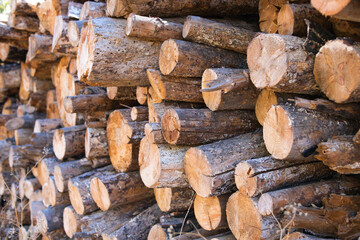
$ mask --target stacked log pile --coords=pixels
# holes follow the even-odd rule
[[[8,23],[0,25],[0,99],[2,110],[0,117],[0,154],[1,238],[12,239],[149,239],[355,239],[360,236],[360,178],[360,104],[360,34],[353,29],[359,29],[359,1],[295,0],[291,1],[249,0],[203,1],[186,0],[182,2],[156,1],[110,0],[106,2],[46,0],[42,1],[12,0]]]

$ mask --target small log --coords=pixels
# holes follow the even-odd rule
[[[36,177],[39,181],[42,186],[47,182],[51,174],[52,176],[54,172],[54,168],[57,163],[57,158],[53,157],[54,158],[45,158],[41,160],[37,166],[36,171]]]
[[[253,39],[248,48],[247,55],[248,56],[247,60],[250,72],[250,79],[257,88],[266,88],[280,92],[284,92],[310,94],[319,94],[319,89],[314,80],[313,72],[314,62],[314,57],[310,52],[305,51],[303,47],[305,40],[298,37],[273,34],[260,34]]]
[[[91,195],[93,199],[101,210],[105,211],[110,208],[114,208],[118,206],[123,205],[130,203],[152,198],[153,196],[153,190],[146,188],[141,181],[140,175],[137,171],[126,173],[118,173],[112,169],[112,170],[102,172],[101,175],[91,178],[90,189]]]
[[[40,232],[43,233],[51,232],[55,230],[63,228],[63,215],[62,213],[64,209],[68,205],[58,205],[60,206],[53,207],[49,207],[45,209],[40,211],[36,217],[37,219],[37,226],[39,226]]]
[[[14,131],[14,136],[16,145],[23,145],[30,144],[30,136],[32,135],[33,131],[32,129],[26,128],[24,129],[18,129]]]
[[[164,42],[161,47],[159,58],[159,65],[161,74],[182,77],[201,77],[205,69],[210,68],[224,67],[233,68],[242,68],[246,67],[246,61],[244,55],[230,51],[200,44],[171,39]],[[191,68],[191,72],[187,70]]]
[[[311,5],[315,8],[321,13],[326,16],[333,16],[333,17],[345,20],[357,22],[360,22],[360,18],[357,13],[360,9],[360,3],[356,0],[339,1],[339,0],[332,1],[330,2],[322,0],[311,0]]]
[[[165,212],[174,212],[187,211],[191,206],[192,205],[195,194],[195,193],[192,189],[188,188],[154,188],[154,193],[157,204],[162,211]]]
[[[62,127],[62,123],[60,119],[38,119],[35,121],[34,128],[34,133],[40,133],[49,132],[51,131]]]
[[[140,122],[144,121],[148,121],[148,108],[145,106],[133,106],[131,110],[131,120],[134,121]]]
[[[230,195],[231,194],[224,194],[226,195],[215,196],[207,198],[204,198],[198,195],[197,194],[194,203],[194,211],[196,219],[202,228],[208,231],[223,228],[228,228],[226,217],[226,204]]]
[[[186,153],[184,159],[184,166],[187,178],[191,186],[197,194],[203,197],[218,196],[232,191],[235,187],[234,174],[235,167],[240,161],[267,156],[268,155],[262,137],[262,131],[254,131],[256,132],[241,135],[236,137],[197,147],[190,148]]]
[[[24,16],[18,15],[14,13],[11,13],[9,16],[8,21],[8,25],[12,28],[19,30],[31,32],[35,32],[39,31],[39,22],[38,18],[30,16]]]
[[[81,10],[83,6],[83,4],[81,3],[71,1],[70,3],[69,1],[68,10],[68,15],[66,15],[70,18],[75,19],[79,19],[80,17]]]
[[[353,178],[344,178],[342,179],[335,179],[319,182],[315,182],[294,187],[286,188],[270,192],[265,193],[259,198],[258,209],[260,214],[264,216],[268,216],[272,214],[276,214],[282,211],[282,207],[294,203],[299,203],[303,206],[308,206],[312,204],[317,205],[320,203],[322,198],[327,196],[332,193],[343,194],[354,194],[359,191],[360,183],[357,179]]]
[[[161,130],[161,124],[159,123],[147,123],[145,126],[145,135],[149,143],[156,144],[165,144],[167,143],[163,137]]]
[[[264,157],[262,158],[252,159],[241,162],[236,166],[234,176],[235,174],[235,183],[240,193],[249,197],[254,197],[266,192],[301,183],[310,181],[314,181],[327,178],[334,174],[330,170],[320,162],[300,163],[297,164],[291,161],[273,159],[270,157]]]
[[[255,130],[259,126],[254,113],[249,111],[243,110],[225,111],[213,112],[208,109],[168,109],[162,117],[161,122],[162,133],[165,139],[169,144],[186,145],[198,145],[232,137],[237,135]]]
[[[52,42],[52,36],[48,35],[31,34],[29,38],[29,48],[26,59],[26,62],[31,62],[29,61],[38,60],[48,62],[56,61],[57,60],[57,56],[51,52]]]
[[[145,87],[137,86],[136,91],[136,98],[139,104],[142,105],[146,105],[147,101],[147,97],[148,93],[147,87]]]
[[[100,18],[87,21],[86,28],[82,28],[77,59],[78,76],[80,80],[88,83],[86,84],[106,87],[111,86],[145,86],[149,85],[146,76],[146,68],[158,68],[158,56],[160,49],[160,43],[138,40],[127,38],[125,34],[126,20],[110,18]],[[106,61],[106,66],[102,63]],[[121,62],[117,61],[122,58]],[[146,52],[146,55],[142,54]]]
[[[43,148],[48,146],[52,146],[51,141],[52,143],[53,135],[52,133],[33,133],[30,138],[30,144],[34,146],[36,146],[40,148]]]
[[[54,152],[56,157],[61,160],[65,158],[81,156],[85,153],[85,146],[84,142],[85,136],[85,126],[79,124],[78,126],[59,129],[55,130],[53,140],[53,144]]]
[[[42,157],[42,149],[34,147],[34,146],[27,144],[29,145],[25,145],[15,146],[16,145],[11,146],[9,153],[9,165],[11,168],[28,167],[32,167],[40,161]],[[48,155],[52,154],[53,153],[49,152]]]
[[[166,76],[162,75],[159,70],[147,69],[147,75],[150,83],[153,89],[157,95],[160,99],[160,101],[164,100],[169,101],[199,102],[200,103],[204,102],[200,92],[201,86],[201,80],[197,78],[185,78]]]
[[[107,87],[107,95],[109,99],[114,100],[136,100],[136,91],[137,87]]]
[[[211,68],[213,69],[206,69],[202,76],[202,96],[207,107],[212,111],[223,110],[253,109],[255,108],[255,103],[258,93],[258,91],[251,82],[249,78],[249,71],[245,69]]]
[[[41,188],[41,185],[37,178],[33,178],[29,179],[26,179],[24,182],[23,189],[24,187],[24,194],[28,199],[32,199],[31,198],[35,192],[37,190]]]
[[[246,54],[247,48],[250,42],[255,36],[256,32],[251,31],[244,28],[235,27],[229,24],[222,23],[199,17],[195,16],[188,16],[185,21],[182,34],[184,39],[208,45],[225,49],[230,50],[241,53]]]
[[[68,25],[68,37],[70,42],[73,47],[77,47],[79,43],[80,39],[80,34],[83,26],[86,21],[70,21]]]
[[[314,72],[316,82],[322,91],[329,99],[335,101],[336,103],[357,102],[360,100],[359,96],[360,84],[358,77],[360,73],[352,68],[356,69],[359,65],[360,55],[360,44],[352,44],[348,41],[339,39],[337,40],[329,41],[321,48],[315,59]]]
[[[0,27],[0,42],[5,42],[9,44],[11,46],[21,49],[28,49],[29,45],[28,43],[28,39],[30,34],[29,32],[13,29],[8,26],[5,24],[1,24]]]
[[[303,160],[312,155],[315,151],[318,144],[334,135],[353,134],[359,129],[356,123],[349,120],[344,120],[337,117],[322,113],[286,105],[277,105],[271,107],[267,114],[263,124],[264,128],[264,140],[267,149],[274,158],[278,159]]]
[[[101,17],[105,17],[106,15],[106,4],[102,2],[88,1],[86,1],[83,5],[81,10],[79,19],[80,21],[85,20],[89,20]]]
[[[67,190],[68,184],[68,180],[72,178],[92,170],[91,162],[84,158],[79,160],[63,162],[61,163],[56,163],[54,167],[54,174],[53,172],[54,177],[55,185],[58,191],[61,192],[66,192]]]
[[[21,71],[20,66],[16,64],[11,64],[13,65],[4,65],[0,67],[0,88],[4,88],[9,89],[14,88],[18,88],[20,87],[21,79],[21,75],[20,77]]]
[[[169,19],[171,21],[164,20],[159,18],[142,16],[131,13],[127,18],[127,23],[125,31],[126,35],[132,37],[142,38],[147,40],[156,41],[165,41],[169,39],[183,39],[182,34],[183,25],[179,23],[173,22]]]
[[[68,54],[76,55],[76,48],[73,49],[72,46],[69,41],[68,34],[68,25],[69,19],[67,16],[63,16],[59,15],[60,16],[56,16],[55,20],[53,37],[52,42],[51,52],[58,53],[65,51],[61,49],[62,48],[67,48],[69,49],[65,50]]]
[[[15,47],[13,47],[6,43],[0,43],[0,60],[4,62],[12,62],[25,61],[26,55],[26,50],[19,49]]]
[[[88,128],[86,129],[85,138],[85,154],[86,158],[91,159],[91,158],[108,157],[109,155],[108,144],[107,140],[106,129],[102,128]]]
[[[185,188],[190,186],[185,175],[184,166],[184,160],[185,152],[190,148],[183,146],[172,146],[165,144],[153,144],[148,141],[146,137],[141,140],[139,154],[139,162],[141,179],[146,186],[150,188],[161,188],[165,187],[170,188]]]
[[[69,194],[66,192],[60,192],[56,189],[53,177],[49,177],[47,182],[42,186],[42,191],[43,201],[45,206],[49,206],[50,205],[54,207],[56,206],[63,205],[67,204],[66,205],[70,204]]]

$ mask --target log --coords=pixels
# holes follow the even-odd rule
[[[248,46],[250,42],[254,37],[256,33],[247,29],[243,28],[236,27],[229,24],[218,22],[203,18],[195,16],[188,16],[184,24],[182,35],[184,39],[203,44],[209,45],[215,47],[226,49],[241,53],[246,54]]]
[[[160,41],[162,42],[169,39],[183,39],[182,34],[183,24],[178,23],[176,22],[172,22],[172,19],[169,19],[169,21],[159,18],[142,16],[131,13],[127,18],[127,23],[125,31],[126,35],[132,37],[141,38],[147,40],[156,41]]]
[[[0,67],[0,88],[4,88],[9,89],[14,88],[18,88],[20,87],[21,79],[21,75],[20,77],[21,70],[19,65],[15,64],[11,65],[4,65]]]
[[[60,54],[63,50],[58,51],[61,48],[67,48],[69,49],[65,50],[66,52],[75,54],[76,56],[76,50],[78,49],[72,49],[72,46],[69,41],[68,36],[68,26],[69,18],[66,16],[62,16],[60,15],[55,17],[54,30],[52,42],[51,52],[57,53],[60,52]]]
[[[278,1],[264,0],[260,0],[258,9],[259,11],[259,27],[261,31],[261,32],[270,33],[276,33],[278,29],[277,22],[278,13],[280,9],[281,5],[285,4],[285,1]],[[280,6],[278,6],[278,2],[282,2]]]
[[[147,87],[145,87],[137,86],[136,91],[136,98],[139,104],[142,105],[146,105],[147,101],[147,95],[148,95],[147,91]]]
[[[42,191],[43,201],[45,206],[49,206],[50,205],[54,207],[56,206],[63,205],[67,204],[66,205],[70,204],[69,194],[66,192],[60,192],[56,189],[53,177],[49,177],[47,182],[42,186]]]
[[[5,24],[0,24],[0,42],[4,42],[8,43],[11,46],[21,49],[28,49],[29,45],[28,42],[28,38],[30,34],[29,32],[17,30],[11,28]]]
[[[85,127],[82,125],[78,125],[78,126],[59,129],[55,130],[53,140],[53,145],[55,156],[60,160],[71,157],[75,157],[79,156],[84,155],[85,151],[85,146],[84,142],[85,136]]]
[[[249,78],[249,71],[245,69],[213,68],[205,70],[202,76],[202,89],[201,87],[202,96],[207,107],[212,111],[223,110],[253,109],[255,108],[255,102],[259,92],[252,83]]]
[[[79,43],[80,39],[80,34],[83,26],[86,21],[70,21],[68,25],[68,37],[70,42],[73,47],[77,47]]]
[[[360,27],[360,23],[356,22],[347,21],[334,18],[330,18],[330,22],[332,23],[333,31],[336,35],[337,36],[350,38],[358,42],[360,41],[360,33],[359,31]]]
[[[52,151],[44,154],[42,153],[43,149],[39,148],[35,148],[35,147],[29,144],[28,145],[24,145],[16,146],[15,145],[11,146],[9,153],[9,165],[11,168],[28,167],[33,167],[36,163],[37,165],[42,158],[42,157],[48,155],[52,156]]]
[[[161,126],[163,137],[169,144],[186,145],[198,145],[232,137],[244,133],[252,131],[259,127],[254,113],[249,111],[243,110],[225,111],[213,112],[208,109],[168,109],[162,117],[161,120]]]
[[[140,213],[125,224],[122,227],[110,234],[105,233],[101,235],[104,240],[115,240],[126,239],[133,240],[142,239],[146,239],[150,230],[150,227],[155,224],[158,220],[162,213],[156,204],[153,205]]]
[[[37,32],[39,29],[39,22],[38,18],[30,16],[24,16],[18,15],[14,13],[9,14],[8,25],[12,28],[19,30],[31,32]]]
[[[64,209],[68,205],[58,205],[60,206],[53,207],[49,207],[45,209],[40,211],[36,217],[37,219],[37,225],[39,228],[41,233],[44,233],[51,232],[55,230],[63,228],[63,215],[62,213]]]
[[[109,18],[100,18],[87,21],[86,28],[82,28],[81,37],[79,44],[79,51],[77,57],[77,66],[79,79],[93,86],[145,86],[149,85],[146,76],[146,68],[158,68],[158,56],[160,49],[160,43],[138,40],[126,37],[125,32],[126,20]],[[124,59],[120,62],[117,60]],[[146,51],[146,55],[142,54]]]
[[[154,188],[154,193],[157,204],[161,210],[161,211],[166,212],[177,212],[186,211],[192,206],[195,193],[192,189],[188,188]]]
[[[29,38],[29,49],[26,57],[26,61],[27,63],[31,61],[37,60],[47,62],[52,62],[57,60],[57,56],[53,53],[51,52],[52,42],[52,36],[48,35],[31,34]]]
[[[357,195],[348,195],[334,194],[330,194],[329,196],[322,199],[323,204],[324,208],[328,209],[332,209],[341,208],[348,211],[348,210],[352,210],[359,211],[359,207],[360,197]]]
[[[36,146],[40,148],[43,148],[47,146],[52,146],[51,141],[52,143],[53,135],[52,133],[33,133],[30,138],[30,143],[31,145]]]
[[[108,144],[107,140],[106,129],[102,128],[89,128],[89,126],[86,130],[85,137],[85,154],[86,158],[90,159],[93,158],[105,157],[109,157],[109,153]]]
[[[14,131],[14,136],[16,145],[23,145],[30,144],[30,136],[32,135],[33,131],[32,129],[26,128],[24,129],[18,129]]]
[[[188,188],[189,184],[185,175],[184,168],[184,160],[185,152],[190,148],[185,146],[172,146],[165,144],[153,144],[148,141],[146,137],[141,140],[139,154],[139,162],[141,179],[146,186],[150,188],[165,188]]]
[[[61,228],[62,229],[58,229],[48,233],[42,234],[42,240],[54,240],[63,239],[67,239],[66,235],[63,229]]]
[[[109,99],[114,100],[136,100],[136,91],[137,87],[107,87],[107,95]]]
[[[256,13],[256,10],[258,5],[258,1],[249,1],[245,0],[231,1],[214,1],[210,2],[206,1],[198,1],[194,2],[189,0],[181,3],[182,4],[170,4],[170,1],[155,2],[133,1],[113,0],[107,3],[107,15],[113,17],[125,17],[132,12],[141,15],[148,16],[169,17],[193,15],[210,16],[233,16]]]
[[[333,137],[326,142],[322,142],[318,144],[316,159],[320,160],[327,166],[331,169],[338,172],[342,174],[356,174],[360,173],[359,163],[360,151],[360,145],[353,142],[353,136],[351,135],[349,136],[337,136]]]
[[[329,238],[321,238],[311,235],[300,232],[294,232],[290,234],[287,234],[284,238],[284,240],[296,240],[300,239],[313,240],[325,240]]]
[[[67,190],[68,184],[68,180],[72,178],[92,170],[91,162],[87,161],[89,160],[85,158],[83,159],[73,161],[69,161],[55,164],[54,169],[54,174],[53,172],[56,189],[60,192],[66,192]]]
[[[54,28],[55,20],[56,16],[61,15],[67,16],[68,12],[68,5],[70,1],[66,0],[56,0],[52,1],[48,0],[46,0],[42,2],[37,6],[36,12],[41,24],[45,31],[49,31],[52,36],[54,33]]]
[[[49,132],[62,127],[62,123],[60,119],[38,119],[35,121],[34,128],[34,133],[40,133]]]
[[[4,62],[12,62],[25,61],[26,55],[26,50],[19,49],[15,47],[13,47],[6,43],[0,43],[0,60]]]
[[[236,166],[234,176],[235,174],[235,183],[240,193],[249,197],[254,197],[269,191],[276,190],[285,187],[298,184],[305,182],[314,181],[327,178],[333,175],[332,171],[320,162],[299,163],[295,163],[291,161],[281,160],[277,160],[270,157],[264,157],[262,158],[252,159],[241,162]]]
[[[24,187],[24,194],[28,199],[32,199],[31,198],[35,192],[37,190],[41,188],[41,185],[37,178],[33,178],[29,179],[26,179],[24,182],[23,189]]]
[[[210,68],[218,68],[222,67],[235,68],[242,68],[246,67],[246,61],[244,55],[227,50],[217,48],[200,44],[178,40],[169,39],[162,44],[159,57],[159,65],[161,74],[182,77],[201,77],[205,69]],[[191,72],[187,70],[191,68]]]
[[[340,179],[334,179],[320,182],[316,182],[305,184],[299,186],[287,188],[265,193],[259,198],[258,209],[260,214],[264,216],[268,216],[272,214],[276,214],[282,211],[282,207],[294,203],[300,204],[303,206],[308,206],[312,204],[317,205],[320,203],[322,198],[327,196],[332,193],[343,194],[355,194],[359,189],[360,184],[358,180],[354,178],[345,178]]]
[[[134,121],[140,122],[144,121],[148,121],[148,108],[145,106],[133,106],[131,110],[131,120]]]
[[[27,103],[28,105],[33,106],[35,107],[38,112],[45,113],[46,111],[46,105],[43,103],[46,101],[46,97],[47,93],[46,91],[41,91],[43,92],[33,92],[30,97]]]
[[[159,123],[147,123],[145,126],[145,135],[150,144],[165,144],[167,143],[163,137],[162,133],[161,132],[161,124]]]
[[[80,21],[85,20],[89,20],[101,17],[105,17],[106,15],[106,4],[102,2],[88,1],[86,1],[83,5],[81,10],[79,19]]]
[[[174,77],[162,75],[160,71],[152,69],[147,69],[147,75],[150,83],[156,95],[160,98],[160,102],[164,100],[169,101],[199,102],[200,103],[204,102],[200,92],[201,86],[201,80],[197,78],[186,78]]]
[[[268,155],[262,137],[262,131],[255,131],[255,132],[245,134],[232,138],[197,147],[190,148],[186,153],[184,159],[184,166],[186,175],[189,183],[196,193],[202,197],[218,196],[232,191],[235,187],[234,172],[236,165],[243,160],[262,157]]]
[[[68,10],[68,15],[67,15],[69,18],[76,19],[78,20],[80,17],[81,10],[83,6],[83,4],[81,3],[71,1],[70,3],[69,1]]]
[[[321,13],[326,16],[332,16],[336,18],[357,22],[360,22],[360,19],[357,13],[360,9],[360,5],[359,1],[355,0],[351,0],[341,1],[337,0],[329,2],[328,1],[320,0],[311,0],[311,5],[315,8]]]
[[[224,194],[226,195],[215,196],[207,198],[202,197],[197,194],[194,203],[194,211],[196,219],[202,228],[208,231],[223,228],[228,228],[226,217],[226,204],[230,195],[231,194]]]
[[[35,16],[36,14],[36,10],[37,4],[43,2],[39,0],[35,1],[21,0],[11,0],[10,3],[10,9],[11,13],[15,13],[24,15],[28,15]]]
[[[359,64],[360,54],[360,44],[351,44],[349,41],[340,39],[327,42],[320,50],[315,59],[314,72],[315,79],[322,92],[331,100],[337,103],[356,102],[360,101],[359,94],[360,84],[358,80],[359,73],[356,69]]]
[[[247,55],[247,61],[250,72],[250,79],[257,88],[265,88],[280,92],[285,92],[305,94],[319,94],[319,89],[314,80],[313,74],[314,60],[314,56],[310,53],[304,50],[303,47],[305,40],[299,37],[273,34],[260,34],[253,39],[248,48]]]
[[[269,152],[275,159],[303,160],[310,156],[315,152],[318,143],[327,139],[334,135],[353,134],[358,130],[357,124],[349,120],[344,120],[337,117],[322,113],[295,107],[293,106],[277,105],[271,107],[267,114],[263,124],[264,130],[264,139],[266,147]]]

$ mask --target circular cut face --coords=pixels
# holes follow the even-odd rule
[[[89,76],[92,70],[93,63],[94,59],[95,43],[95,38],[94,27],[92,23],[92,21],[88,21],[87,26],[84,26],[81,32],[81,36],[79,42],[78,59],[77,57],[78,73],[79,79],[88,79]]]
[[[176,143],[180,136],[181,126],[180,120],[178,115],[176,111],[173,109],[168,109],[165,113],[161,119],[161,127],[163,136],[166,141],[171,144],[176,144]]]
[[[290,117],[285,109],[278,105],[279,106],[272,106],[268,112],[264,121],[263,130],[263,136],[266,147],[268,151],[274,158],[279,159],[283,159],[287,158],[291,151],[293,143],[293,128],[292,121]]]
[[[65,155],[66,149],[66,141],[64,133],[64,131],[60,129],[59,129],[55,131],[53,139],[54,152],[55,156],[59,159],[63,159]]]
[[[152,187],[150,188],[156,187],[158,179],[160,178],[161,170],[160,153],[158,148],[156,144],[153,144],[147,141],[147,139],[146,138],[141,141],[139,157],[140,173],[143,183],[148,187]]]
[[[202,196],[197,195],[194,202],[194,210],[195,216],[202,228],[209,231],[214,230],[218,227],[220,222],[222,218],[222,215],[220,203],[218,197],[216,196],[206,198],[200,197]]]
[[[216,90],[218,91],[206,92],[202,92],[202,95],[206,105],[209,109],[213,111],[217,110],[217,109],[220,104],[221,100],[221,90]],[[204,89],[208,88],[207,84],[212,82],[213,80],[217,80],[218,78],[216,72],[211,69],[206,69],[203,74],[202,79],[202,89]]]
[[[77,223],[75,213],[70,207],[66,207],[64,210],[63,216],[64,222],[64,230],[67,236],[71,238],[73,237],[74,233],[78,232],[77,231]]]
[[[160,224],[156,224],[151,228],[147,239],[150,240],[165,240],[167,239],[167,235],[163,229]]]
[[[287,5],[282,6],[280,11],[279,12],[277,20],[278,22],[278,30],[279,34],[286,35],[292,35],[294,30],[294,14],[292,9],[289,4],[285,4]]]
[[[273,105],[277,105],[278,103],[276,95],[273,91],[265,89],[263,89],[259,95],[256,101],[255,108],[255,112],[257,119],[262,126],[264,124],[264,120],[268,111],[271,107]]]
[[[59,192],[63,192],[64,190],[64,183],[63,176],[61,170],[61,169],[59,166],[55,166],[54,169],[54,178],[56,187]]]
[[[76,212],[81,215],[84,213],[84,204],[83,204],[81,195],[77,187],[73,185],[71,180],[69,180],[68,183],[69,195],[71,204]]]
[[[325,0],[327,1],[321,0],[311,0],[311,2],[312,6],[322,13],[324,15],[334,15],[338,13],[342,10],[349,4],[351,0]]]
[[[156,201],[160,209],[165,212],[169,211],[171,206],[172,190],[171,188],[154,188],[154,192]]]
[[[275,34],[261,34],[254,38],[249,45],[247,53],[247,60],[248,66],[250,70],[250,77],[254,85],[258,88],[274,87],[276,85],[280,82],[287,71],[287,55],[285,50],[286,44],[282,37]]]
[[[254,174],[254,172],[252,166],[244,161],[239,163],[236,167],[235,172],[235,182],[237,187],[240,192],[247,196],[252,197],[255,193],[257,186],[257,178],[255,177],[249,177]]]
[[[178,49],[176,42],[174,40],[170,39],[171,40],[167,40],[162,44],[159,56],[159,67],[161,72],[165,75],[167,75],[171,73],[175,68],[178,61],[179,56]]]
[[[108,210],[111,204],[109,195],[108,191],[106,187],[102,182],[101,180],[96,177],[92,179],[90,185],[90,189],[91,195],[93,199],[99,208],[104,211]]]

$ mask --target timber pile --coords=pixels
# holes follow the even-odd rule
[[[180,2],[158,1],[110,0],[106,2],[47,0],[42,1],[12,0],[8,23],[0,25],[0,99],[2,110],[0,117],[0,174],[1,217],[0,238],[21,239],[105,239],[113,240],[172,239],[357,239],[360,235],[360,129],[360,66],[359,1],[293,0],[289,1],[251,0],[200,1],[188,0]]]

